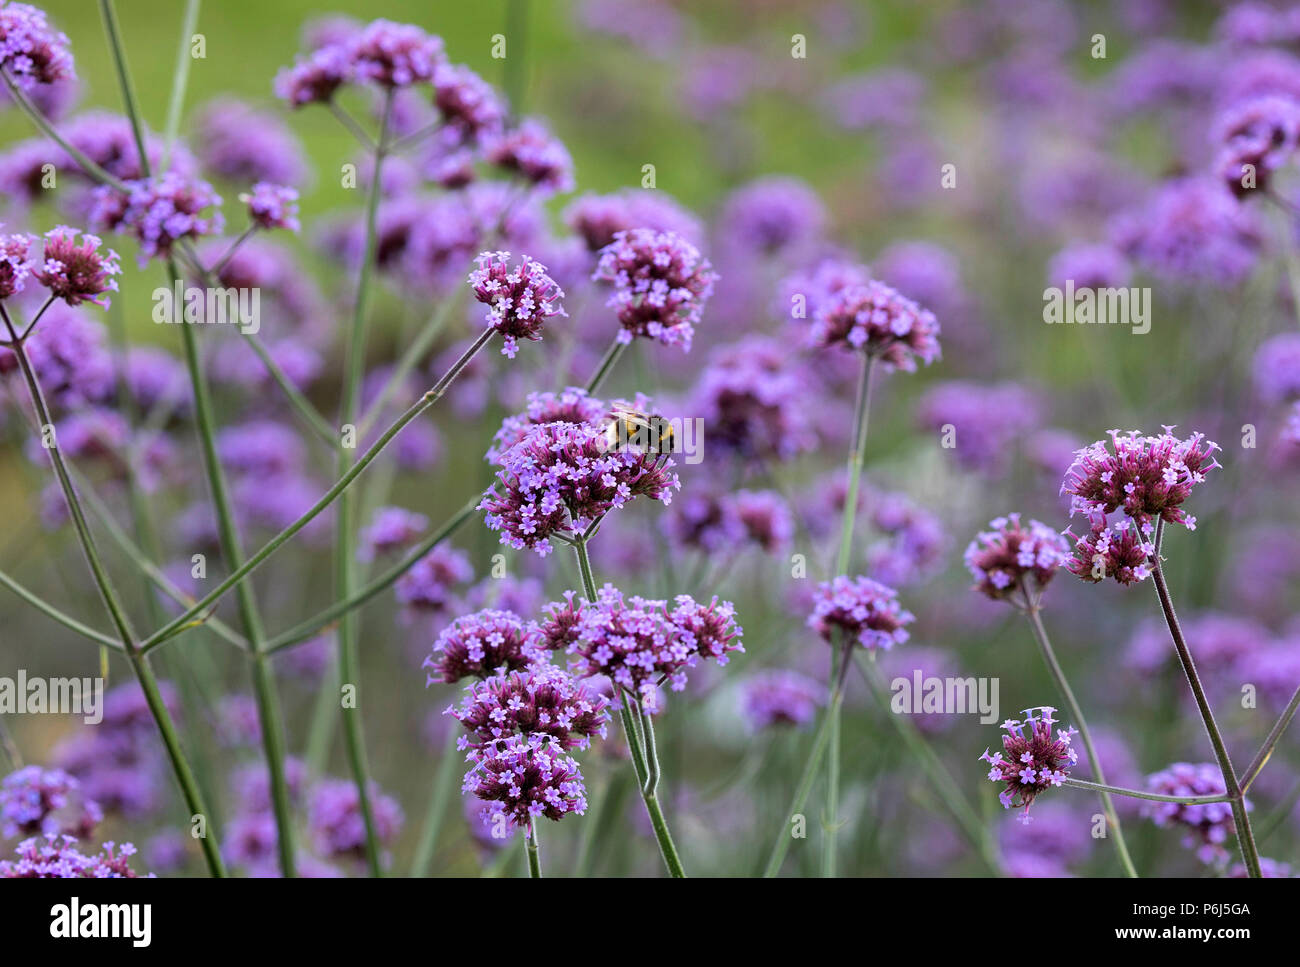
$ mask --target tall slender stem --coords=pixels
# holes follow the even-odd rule
[[[852,442],[847,462],[848,479],[836,565],[834,575],[847,575],[851,560],[861,474],[864,461],[869,422],[870,402],[875,370],[875,356],[864,354],[859,380]]]
[[[164,151],[160,168],[166,173],[179,131],[192,59],[190,47],[198,22],[201,0],[187,0],[177,50],[176,62],[166,121]]]
[[[986,829],[966,799],[957,783],[937,755],[911,721],[904,716],[893,714],[889,707],[889,695],[878,665],[872,657],[859,649],[857,663],[877,703],[894,725],[899,735],[920,764],[952,815],[991,872],[999,876],[1002,872],[997,852]]]
[[[1241,782],[1243,794],[1248,790],[1272,754],[1273,750],[1300,707],[1300,688],[1297,688],[1284,711],[1273,726],[1260,749],[1243,772]]]
[[[851,561],[861,474],[865,455],[869,421],[870,400],[875,369],[875,355],[863,353],[855,409],[853,436],[847,461],[848,480],[835,570],[834,575],[847,575]],[[840,740],[842,709],[841,703],[828,702],[828,710],[831,717],[827,756],[826,799],[823,829],[822,877],[835,876],[838,827],[838,801],[840,770]],[[837,690],[836,675],[843,677],[843,670],[838,665],[832,652],[830,694],[833,699]],[[843,662],[846,667],[850,656],[843,654]]]
[[[376,441],[326,492],[314,505],[252,555],[206,595],[184,613],[145,639],[141,647],[145,651],[151,650],[194,623],[202,623],[204,613],[250,573],[280,549],[308,524],[334,503],[402,430],[422,414],[438,398],[432,390],[423,396],[395,421]]]
[[[766,878],[775,877],[779,872],[793,838],[788,825],[795,816],[802,813],[824,758],[837,708],[842,701],[842,691],[836,690],[831,697],[830,702],[814,737],[813,744],[800,779],[764,872]]]
[[[1083,741],[1094,774],[1100,785],[1105,785],[1106,779],[1082,710],[1057,658],[1042,620],[1039,606],[1025,592],[1025,611],[1044,660],[1058,688],[1065,698]],[[1136,879],[1138,874],[1128,851],[1119,819],[1108,791],[1102,790],[1100,794],[1105,815],[1113,834],[1113,840],[1121,862],[1128,876]]]
[[[122,604],[98,552],[68,470],[59,448],[55,426],[39,380],[31,363],[24,341],[20,339],[7,309],[0,303],[0,314],[11,338],[10,348],[19,365],[35,412],[40,432],[52,434],[46,445],[57,480],[64,496],[69,513],[97,588],[124,649],[131,650],[134,645],[134,634]]]
[[[429,865],[433,858],[438,836],[454,786],[455,766],[459,759],[457,751],[457,736],[454,729],[450,729],[438,766],[431,792],[425,823],[413,859],[410,874],[413,878],[427,876]]]
[[[1215,803],[1229,802],[1230,798],[1226,795],[1210,796],[1175,796],[1151,793],[1066,777],[1064,781],[1065,785],[1103,793],[1119,795],[1143,800],[1190,805],[1201,805]]]
[[[252,651],[252,676],[277,832],[277,846],[281,873],[289,879],[295,875],[292,815],[284,766],[285,751],[282,721],[272,672],[261,650],[265,634],[251,584],[239,583],[236,590],[242,624]],[[195,334],[188,326],[182,326],[182,341],[194,397],[196,421],[205,470],[213,502],[222,554],[232,569],[242,564],[243,554],[225,480],[215,449],[215,421]],[[118,77],[120,89],[136,143],[141,171],[148,177],[150,167],[143,121],[130,79],[124,47],[112,0],[100,0],[100,9]],[[169,280],[174,287],[180,278],[174,257],[168,260]],[[188,12],[197,15],[197,6]],[[173,93],[182,85],[175,83]]]
[[[595,394],[599,389],[610,372],[626,349],[628,344],[620,340],[616,337],[602,358],[596,370],[587,382],[585,389],[590,394]]]
[[[414,546],[399,562],[364,586],[348,599],[334,603],[317,614],[271,639],[266,646],[267,653],[273,653],[300,643],[312,637],[344,614],[362,605],[394,584],[434,547],[446,540],[467,521],[473,517],[481,498],[476,495],[437,530]]]
[[[121,35],[113,0],[99,0],[99,6],[125,109],[130,121],[135,142],[138,152],[141,171],[148,177],[150,172],[150,165],[141,112],[136,101],[125,56],[125,48]]]
[[[165,704],[147,657],[135,650],[127,656],[163,740],[167,755],[191,815],[191,823],[200,818],[204,826],[199,842],[211,875],[221,879],[226,874],[216,837],[211,828],[212,815],[207,811],[193,772],[182,748],[180,740]]]
[[[356,418],[364,370],[367,298],[377,247],[377,220],[385,146],[392,103],[391,92],[385,98],[379,134],[372,155],[373,170],[367,198],[365,241],[358,276],[354,309],[346,357],[340,417],[343,426],[353,425]],[[339,662],[342,681],[354,689],[354,700],[342,706],[345,744],[350,768],[355,782],[365,831],[365,853],[371,876],[382,876],[378,835],[370,799],[368,772],[360,707],[360,664],[357,649],[359,630],[359,612],[352,610],[341,616],[338,634]],[[344,491],[336,508],[335,563],[335,598],[342,600],[354,594],[356,579],[355,543],[356,505],[354,493]],[[337,472],[344,475],[352,463],[352,452],[340,439],[337,454]]]
[[[296,855],[293,842],[293,821],[287,779],[284,769],[285,747],[283,725],[273,673],[264,653],[265,637],[264,629],[251,581],[236,584],[236,595],[243,632],[250,644],[251,672],[277,830],[277,850],[281,872],[287,879],[295,876]],[[241,567],[244,557],[228,489],[215,446],[215,417],[197,342],[197,335],[189,325],[181,325],[181,335],[184,354],[193,392],[196,429],[217,524],[218,544],[230,569]],[[174,286],[179,276],[174,262],[169,262],[170,280]]]
[[[56,435],[47,450],[83,551],[98,589],[113,622],[164,744],[171,765],[191,817],[201,817],[205,825],[210,817],[153,674],[145,657],[137,650],[133,633],[116,591],[100,558],[68,469],[58,448]],[[4,306],[0,303],[0,316],[11,337],[10,348],[23,374],[38,423],[42,429],[54,427],[44,394],[26,351]],[[215,836],[205,827],[201,845],[211,876],[222,877],[225,873]]]
[[[1178,656],[1195,699],[1224,780],[1226,792],[1230,799],[1236,835],[1248,875],[1253,878],[1262,877],[1257,850],[1243,798],[1243,794],[1229,756],[1227,749],[1217,725],[1175,610],[1163,572],[1161,554],[1164,525],[1162,518],[1156,525],[1153,558],[1153,575],[1159,600]]]
[[[622,720],[638,781],[640,791],[666,866],[672,878],[684,878],[686,875],[666,820],[651,782],[657,787],[658,779],[658,765],[656,761],[652,775],[648,753],[653,748],[654,738],[653,727],[640,703],[625,691],[620,700]],[[586,538],[580,537],[573,542],[582,578],[585,599],[590,603],[596,602],[597,594]],[[646,729],[644,737],[640,739],[631,708],[632,703],[636,703],[636,712]]]
[[[121,642],[90,627],[61,611],[22,585],[4,572],[0,570],[0,584],[56,622],[103,647],[125,651]]]
[[[526,851],[530,878],[542,878],[541,872],[537,826],[535,817],[530,817],[526,833]]]

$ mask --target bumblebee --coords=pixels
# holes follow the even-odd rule
[[[675,432],[669,421],[660,415],[643,413],[621,400],[613,404],[605,429],[607,449],[628,448],[645,453],[662,454],[671,453],[675,445]]]

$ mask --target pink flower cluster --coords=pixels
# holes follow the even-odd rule
[[[1053,730],[1055,707],[1039,707],[1025,710],[1023,721],[1009,719],[1001,726],[1008,733],[1002,737],[1003,752],[991,753],[987,749],[979,758],[991,765],[988,777],[991,781],[1006,784],[999,797],[1004,808],[1024,807],[1022,822],[1029,822],[1029,807],[1039,794],[1049,788],[1062,785],[1068,774],[1067,768],[1077,764],[1079,753],[1070,745],[1077,729],[1069,728]]]

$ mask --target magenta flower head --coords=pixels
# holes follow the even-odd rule
[[[454,132],[459,145],[479,145],[501,132],[506,115],[506,106],[491,85],[465,65],[439,64],[433,73],[434,102],[446,126]]]
[[[695,328],[718,277],[696,247],[677,234],[638,228],[617,233],[613,242],[603,250],[592,278],[614,285],[607,305],[616,309],[621,326],[620,341],[626,343],[639,336],[689,351]]]
[[[365,855],[366,827],[356,784],[350,780],[324,779],[313,789],[308,806],[308,823],[315,847],[321,855],[330,858],[362,859]],[[368,792],[376,837],[386,847],[398,837],[404,820],[402,809],[396,800],[382,793],[377,785],[371,781]]]
[[[30,838],[18,844],[15,858],[11,860],[0,860],[0,878],[134,878],[138,876],[129,866],[129,860],[137,851],[131,843],[124,843],[119,847],[111,841],[105,842],[99,853],[90,855],[79,852],[74,837],[50,834],[42,838]]]
[[[1182,827],[1187,833],[1182,845],[1194,849],[1203,863],[1225,862],[1229,855],[1223,844],[1234,828],[1230,803],[1185,804],[1143,801],[1143,813],[1159,827]],[[1167,769],[1147,777],[1147,790],[1155,793],[1183,797],[1209,797],[1226,795],[1226,789],[1221,771],[1213,764],[1174,763]]]
[[[1110,526],[1104,514],[1093,514],[1090,532],[1076,538],[1068,528],[1064,535],[1075,540],[1073,555],[1066,563],[1066,569],[1087,582],[1096,583],[1112,577],[1122,585],[1137,584],[1151,575],[1150,563],[1155,551],[1154,544],[1147,540],[1140,527],[1129,520],[1123,519]]]
[[[754,732],[785,726],[803,727],[815,719],[825,685],[797,672],[784,670],[771,670],[758,673],[743,683],[743,712],[750,730]]]
[[[534,426],[525,437],[502,456],[496,482],[479,505],[488,527],[501,532],[501,542],[518,549],[531,549],[544,556],[551,551],[550,538],[566,539],[638,496],[670,503],[672,491],[681,487],[670,458],[628,447],[610,449],[604,426],[555,422]]]
[[[543,663],[525,671],[515,671],[471,684],[461,705],[447,710],[470,734],[459,739],[459,749],[473,749],[476,755],[490,754],[502,741],[512,736],[546,735],[565,751],[589,748],[592,737],[606,738],[610,701],[562,669]]]
[[[76,78],[67,36],[51,27],[43,11],[29,4],[9,2],[0,7],[0,68],[10,76],[19,88],[30,90],[38,85],[49,85],[62,80]]]
[[[1027,527],[1022,525],[1019,513],[993,519],[990,524],[991,530],[979,533],[966,549],[964,560],[975,581],[974,589],[995,600],[1010,600],[1014,603],[1034,604],[1068,556],[1068,544],[1062,535],[1036,520],[1030,520]]]
[[[561,303],[564,297],[563,289],[547,274],[546,267],[524,255],[516,268],[510,268],[510,252],[482,252],[477,259],[478,268],[470,274],[468,281],[478,302],[490,306],[486,323],[504,337],[503,354],[513,359],[517,351],[517,339],[540,340],[543,324],[548,318],[568,316]]]
[[[282,69],[275,78],[274,89],[277,96],[287,101],[295,109],[311,103],[328,103],[337,91],[350,79],[352,67],[351,59],[347,50],[342,45],[330,44],[315,50],[289,68]]]
[[[1263,401],[1277,403],[1300,399],[1300,333],[1286,332],[1269,338],[1261,343],[1255,354],[1252,371],[1255,390]],[[17,240],[22,236],[12,236]]]
[[[503,814],[516,827],[527,830],[534,818],[543,816],[556,822],[571,813],[582,815],[587,807],[583,778],[575,760],[566,754],[555,740],[546,735],[510,736],[475,758],[473,766],[464,779],[463,791],[495,806],[487,807],[485,819]]]
[[[125,195],[108,185],[96,189],[90,219],[96,226],[134,235],[140,243],[142,266],[150,256],[167,257],[177,241],[219,233],[225,224],[220,211],[204,216],[203,211],[221,205],[221,199],[207,182],[183,177],[174,170],[153,180],[131,182]]]
[[[429,34],[417,26],[378,19],[366,25],[360,33],[347,42],[353,78],[361,82],[369,82],[389,90],[431,81],[438,65],[444,62],[443,42],[439,37]]]
[[[36,241],[33,236],[25,234],[0,235],[0,299],[8,298],[24,290],[27,279],[31,276],[33,268],[31,250]]]
[[[882,282],[872,280],[863,285],[851,285],[830,295],[814,314],[810,340],[814,347],[839,346],[878,357],[890,368],[914,371],[918,359],[927,366],[940,357],[939,325],[933,314]]]
[[[512,129],[498,133],[486,146],[486,157],[490,163],[521,178],[537,189],[552,192],[570,192],[574,186],[572,159],[566,147],[539,120],[528,118]]]
[[[914,614],[902,609],[895,590],[863,576],[852,578],[842,575],[819,585],[815,593],[813,609],[806,624],[832,645],[856,641],[867,650],[880,649],[887,650],[908,640],[909,634],[905,626],[915,621]]]
[[[108,291],[117,291],[118,285],[113,277],[121,272],[117,253],[110,249],[100,250],[101,240],[94,235],[84,234],[79,242],[76,230],[60,225],[45,235],[44,261],[31,272],[57,298],[61,298],[69,305],[75,306],[87,301],[105,307],[109,305]]]
[[[990,754],[988,749],[979,758],[991,765],[988,777],[993,782],[1006,784],[999,797],[1004,808],[1025,807],[1021,822],[1029,823],[1029,806],[1041,792],[1053,786],[1060,786],[1068,776],[1068,769],[1078,762],[1078,752],[1071,747],[1072,737],[1079,733],[1073,727],[1052,731],[1054,707],[1040,707],[1026,710],[1024,722],[1010,719],[1001,725],[1007,734],[1002,738],[1003,752]]]
[[[6,776],[0,786],[0,836],[11,839],[39,834],[65,834],[79,838],[89,836],[103,819],[102,809],[95,801],[84,797],[78,779],[60,769],[45,769],[36,765],[28,765]]]
[[[1173,426],[1166,426],[1159,436],[1142,436],[1138,430],[1122,436],[1119,430],[1110,431],[1113,454],[1102,440],[1078,451],[1061,487],[1061,494],[1071,496],[1071,513],[1090,516],[1099,513],[1108,515],[1118,509],[1144,528],[1157,518],[1194,529],[1196,520],[1180,508],[1182,504],[1210,470],[1221,467],[1211,454],[1220,448],[1197,432],[1184,440],[1173,437]]]
[[[428,527],[428,519],[425,515],[399,507],[382,507],[377,510],[369,525],[363,531],[359,542],[358,559],[368,564],[377,557],[398,551],[412,545]]]
[[[576,424],[594,424],[608,416],[610,409],[607,403],[589,395],[585,389],[577,387],[567,387],[561,392],[533,392],[528,395],[524,412],[505,417],[500,428],[494,435],[492,443],[485,456],[488,461],[497,464],[508,450],[526,437],[533,426],[546,423],[561,422]]]
[[[703,230],[698,219],[665,193],[642,189],[626,189],[618,193],[607,195],[586,194],[576,199],[564,212],[565,223],[582,239],[589,253],[597,253],[613,242],[619,232],[637,228],[645,228],[660,232],[673,232],[688,240],[701,238]]]
[[[298,202],[299,194],[296,189],[263,181],[256,183],[250,192],[239,195],[239,200],[247,205],[250,219],[253,224],[263,229],[284,229],[295,232],[299,231],[301,227],[298,217]]]
[[[396,598],[401,605],[420,611],[437,613],[445,610],[452,601],[453,589],[456,585],[470,583],[474,577],[474,570],[468,556],[462,551],[439,544],[428,552],[396,582],[395,589]]]
[[[1300,143],[1300,105],[1288,97],[1269,95],[1234,103],[1217,121],[1216,139],[1222,146],[1215,165],[1225,185],[1239,197],[1248,195],[1254,189],[1267,189],[1273,173],[1289,161]]]
[[[475,613],[459,617],[441,632],[422,667],[429,669],[426,686],[436,682],[453,683],[468,677],[484,679],[495,674],[529,668],[544,657],[534,640],[527,625],[518,615],[506,610],[485,609]]]
[[[743,629],[736,623],[734,605],[714,599],[706,607],[686,595],[679,595],[670,611],[667,602],[633,596],[625,599],[621,591],[608,584],[599,592],[595,603],[576,603],[570,594],[564,607],[554,603],[547,608],[547,619],[538,626],[539,639],[547,648],[564,648],[572,657],[573,672],[582,677],[605,674],[617,687],[632,695],[648,713],[658,711],[657,686],[667,681],[675,692],[686,686],[686,671],[704,657],[725,666],[732,652],[742,652]]]

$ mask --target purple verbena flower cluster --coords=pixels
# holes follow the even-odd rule
[[[607,304],[616,310],[622,329],[618,337],[625,343],[639,336],[689,351],[695,330],[718,276],[696,247],[677,234],[644,228],[633,228],[616,234],[613,242],[603,249],[592,279],[612,284],[613,289]]]
[[[895,590],[869,578],[860,576],[852,578],[842,575],[818,585],[807,625],[834,647],[843,647],[854,641],[869,651],[877,649],[887,650],[908,640],[909,634],[905,627],[916,619],[914,615],[901,607]]]
[[[454,683],[469,677],[485,679],[496,674],[529,668],[544,657],[525,622],[518,615],[506,610],[486,609],[475,613],[460,616],[441,632],[423,666],[429,670],[427,685],[435,682]]]
[[[605,429],[593,425],[556,422],[535,425],[521,441],[501,456],[496,484],[485,494],[481,505],[488,527],[501,532],[501,542],[518,549],[531,549],[544,556],[551,551],[551,537],[563,538],[585,528],[639,496],[670,503],[673,490],[681,488],[671,460],[656,454],[635,452],[632,448],[609,449]]]
[[[1061,786],[1069,774],[1068,769],[1078,763],[1078,752],[1070,745],[1077,730],[1071,727],[1053,731],[1055,709],[1050,706],[1026,709],[1024,721],[1008,719],[1001,727],[1008,733],[1002,737],[1003,752],[990,754],[987,749],[979,758],[990,764],[989,780],[1006,785],[998,797],[1004,808],[1023,807],[1022,822],[1030,822],[1029,809],[1036,797],[1048,788]]]
[[[1036,602],[1059,568],[1066,563],[1069,550],[1065,537],[1035,519],[1022,526],[1020,514],[1014,513],[990,521],[991,530],[979,533],[966,549],[964,561],[975,582],[974,589],[995,600],[1013,599],[1019,593],[1027,604]]]
[[[509,252],[483,252],[477,257],[478,268],[469,275],[469,283],[477,300],[490,307],[486,319],[487,325],[504,337],[503,354],[511,358],[517,353],[517,339],[540,340],[543,324],[547,319],[567,315],[561,303],[565,293],[547,273],[546,267],[526,256],[521,256],[520,265],[511,269]]]

